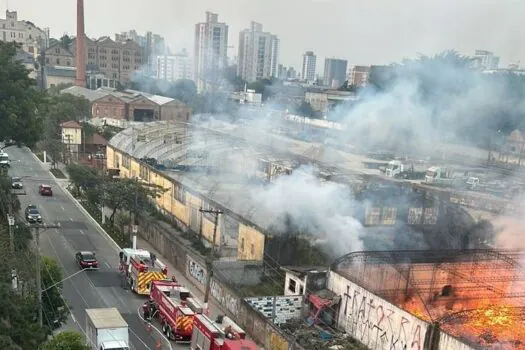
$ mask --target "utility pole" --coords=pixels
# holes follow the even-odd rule
[[[41,91],[45,91],[46,90],[45,67],[45,40],[42,38],[40,38],[40,61],[41,87]]]
[[[202,213],[210,213],[215,215],[214,224],[213,236],[212,247],[210,253],[206,259],[206,263],[207,267],[208,275],[206,282],[206,285],[204,299],[204,308],[207,313],[209,309],[208,304],[209,297],[211,285],[211,280],[213,276],[213,261],[215,258],[216,248],[215,250],[219,215],[224,213],[220,210],[205,210],[201,208],[198,210]]]
[[[43,326],[43,316],[42,293],[43,293],[42,289],[41,266],[40,243],[40,229],[44,230],[53,228],[57,229],[60,228],[60,224],[51,225],[47,224],[33,224],[29,226],[35,230],[35,240],[37,249],[36,260],[36,272],[37,296],[38,318],[39,326]]]

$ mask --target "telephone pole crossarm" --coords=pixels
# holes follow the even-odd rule
[[[209,254],[206,258],[206,262],[208,274],[207,278],[204,299],[204,308],[208,313],[209,311],[208,303],[211,286],[211,280],[213,276],[213,260],[215,259],[216,251],[216,239],[218,224],[219,215],[224,213],[222,210],[206,210],[201,208],[198,210],[202,213],[209,213],[215,215],[214,222],[213,238],[212,243],[212,247]]]
[[[37,249],[36,260],[36,275],[38,312],[38,317],[39,325],[43,327],[43,316],[42,293],[43,293],[42,288],[41,265],[40,244],[40,230],[57,229],[61,227],[59,222],[56,224],[32,224],[28,226],[35,230],[35,241]]]

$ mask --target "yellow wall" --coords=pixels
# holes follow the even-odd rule
[[[240,223],[239,226],[238,242],[237,259],[240,260],[263,260],[264,250],[264,241],[265,243],[264,235],[257,230],[253,228]],[[253,250],[251,249],[253,244]]]
[[[150,169],[149,176],[149,184],[153,184],[165,189],[161,196],[156,199],[156,204],[161,208],[175,217],[185,225],[190,226],[191,208],[197,209],[205,206],[206,202],[199,197],[188,192],[185,193],[185,204],[181,203],[173,197],[173,185],[178,186],[178,183],[162,174]],[[237,258],[241,260],[262,260],[264,253],[264,234],[253,228],[240,223],[238,235],[238,249]],[[133,172],[135,176],[140,176],[140,164],[131,158],[129,170],[122,165],[125,155],[109,146],[106,152],[107,168],[114,168],[115,164],[115,157],[120,158],[118,163],[121,177],[131,177]],[[213,236],[214,222],[204,217],[202,219],[202,234],[209,242],[213,242]],[[218,246],[221,241],[221,224],[217,229],[215,241]],[[244,238],[244,248],[241,252],[241,242]],[[252,243],[253,245],[253,254],[252,251]]]
[[[63,143],[67,144],[76,145],[80,145],[82,142],[81,137],[82,139],[82,133],[80,128],[62,128],[62,137]]]

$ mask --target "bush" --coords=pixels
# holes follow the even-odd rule
[[[67,178],[67,176],[59,169],[50,169],[50,171],[56,178],[63,179]]]

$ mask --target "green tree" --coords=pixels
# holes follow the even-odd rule
[[[58,334],[44,344],[42,350],[90,350],[90,347],[87,345],[83,335],[77,332],[65,331]]]
[[[62,296],[62,284],[63,276],[62,271],[55,259],[43,256],[41,259],[42,263],[41,264],[42,287],[43,291],[42,300],[44,319],[50,329],[55,329],[67,321],[68,311],[66,303]]]
[[[45,105],[45,101],[42,94],[35,89],[36,83],[34,79],[29,78],[29,70],[19,61],[15,60],[15,55],[20,48],[18,44],[10,42],[0,42],[0,85],[0,119],[2,123],[2,128],[0,128],[0,139],[4,140],[11,139],[15,140],[19,144],[25,144],[30,147],[34,145],[42,136],[42,129],[41,110]]]
[[[185,79],[181,79],[176,81],[171,85],[167,94],[170,97],[178,100],[190,106],[197,97],[197,87],[192,80]]]
[[[81,191],[85,191],[90,190],[95,188],[101,184],[103,179],[101,177],[97,172],[97,170],[89,166],[72,163],[68,165],[66,169],[69,175],[72,184],[75,188],[76,194],[80,196]]]
[[[310,103],[303,100],[297,109],[297,112],[301,115],[305,117],[311,118],[312,117],[314,112],[312,107]]]
[[[71,46],[73,40],[72,39],[69,35],[65,34],[60,38],[60,44],[62,47],[63,48],[69,50]]]

